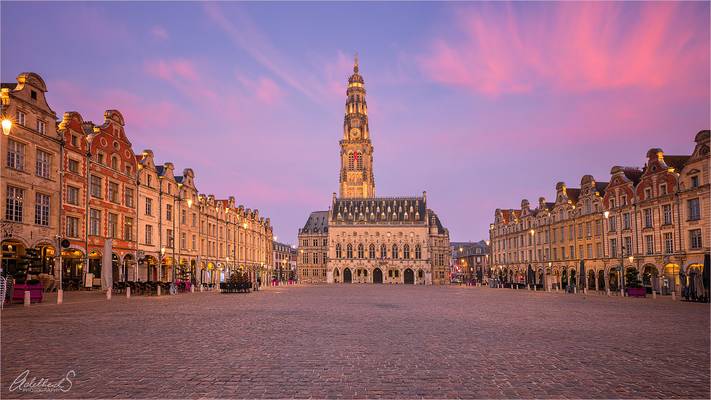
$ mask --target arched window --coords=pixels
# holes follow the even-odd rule
[[[409,259],[410,257],[410,249],[408,244],[405,244],[403,248],[403,258],[405,259]]]
[[[342,245],[338,244],[336,246],[336,258],[338,259],[342,258],[342,251],[341,246]]]
[[[348,168],[349,170],[353,170],[354,168],[354,155],[353,153],[349,153],[348,156]]]
[[[358,253],[358,258],[360,259],[364,258],[364,246],[361,244],[359,244],[357,249]]]
[[[118,159],[116,156],[112,156],[111,161],[111,168],[115,170],[118,170]]]
[[[357,167],[358,170],[362,170],[363,168],[363,160],[362,153],[356,151]]]
[[[387,248],[385,244],[382,244],[381,247],[380,251],[380,255],[381,259],[383,259],[387,258]]]
[[[346,258],[351,259],[353,258],[353,249],[351,244],[348,244],[347,247],[347,253]]]
[[[374,259],[375,257],[375,248],[374,244],[370,244],[369,249],[369,257],[370,259]]]
[[[415,246],[415,259],[421,259],[421,248],[419,244]]]
[[[399,258],[399,254],[397,245],[395,244],[393,244],[392,249],[392,257],[393,259],[397,259]]]

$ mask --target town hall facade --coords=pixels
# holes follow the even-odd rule
[[[300,282],[311,283],[379,283],[402,284],[445,284],[449,282],[449,234],[434,211],[428,208],[426,191],[420,196],[376,197],[373,164],[373,150],[368,119],[365,87],[356,58],[353,71],[348,81],[346,106],[342,138],[340,142],[340,153],[339,196],[333,193],[329,210],[312,212],[299,234],[298,270]]]

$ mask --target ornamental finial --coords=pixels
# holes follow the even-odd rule
[[[353,69],[355,73],[358,73],[359,69],[359,63],[358,54],[356,51],[354,58],[354,67]]]

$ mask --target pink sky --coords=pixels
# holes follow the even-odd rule
[[[668,153],[690,153],[695,132],[709,128],[709,3],[600,3],[264,3],[69,3],[2,3],[2,80],[9,83],[21,71],[40,72],[49,86],[48,98],[57,112],[78,111],[86,118],[100,123],[104,109],[120,109],[136,151],[152,148],[158,161],[173,161],[178,169],[193,167],[200,190],[221,197],[236,196],[237,202],[271,217],[280,241],[293,242],[310,211],[327,209],[331,194],[338,189],[338,155],[347,77],[351,73],[353,52],[359,52],[366,85],[375,155],[376,182],[378,195],[417,195],[427,189],[430,205],[450,229],[451,240],[484,239],[495,208],[517,208],[522,198],[553,197],[556,181],[577,186],[584,173],[606,182],[611,165],[642,165],[647,148],[661,147]],[[40,29],[27,30],[23,25],[25,15],[32,15]],[[23,41],[11,39],[22,30]]]

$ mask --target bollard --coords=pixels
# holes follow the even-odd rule
[[[534,285],[533,290],[536,291],[537,291],[537,286]]]
[[[606,294],[609,298],[611,295],[609,288],[606,288]]]
[[[190,290],[191,294],[194,293],[194,287],[192,284]]]
[[[584,295],[587,295],[587,289],[585,286],[583,290]]]
[[[159,286],[157,286],[157,296],[161,296],[161,287]]]
[[[677,300],[676,299],[676,296],[675,291],[672,291],[671,296],[673,301]]]
[[[620,292],[620,296],[623,297],[625,296],[624,292],[621,288]]]
[[[652,298],[655,299],[656,299],[657,295],[656,297],[656,291],[654,290],[652,290]]]
[[[24,295],[24,306],[26,307],[30,306],[31,302],[31,294],[29,290],[25,290]]]
[[[555,289],[556,293],[560,292],[559,291],[559,287],[557,285]]]
[[[131,296],[131,287],[126,287],[126,298],[130,298]]]
[[[107,300],[111,300],[112,296],[112,290],[113,289],[109,288],[106,293],[106,298]]]
[[[573,294],[577,294],[577,288],[575,285],[573,288]]]
[[[62,304],[63,302],[63,291],[62,289],[58,289],[57,294],[57,304]]]

